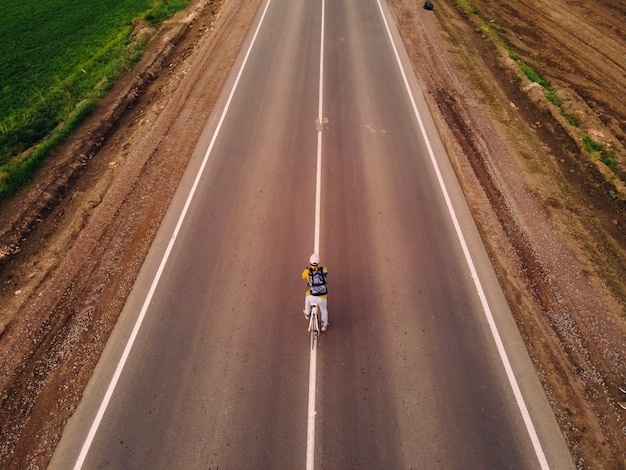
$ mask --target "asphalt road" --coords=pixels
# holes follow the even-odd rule
[[[317,153],[322,154],[319,241],[322,262],[329,267],[330,329],[321,336],[317,351],[314,468],[538,469],[542,458],[553,468],[573,467],[568,452],[520,339],[409,66],[401,48],[396,55],[378,0],[315,1],[272,0],[264,3],[162,227],[80,407],[67,427],[50,468],[71,468],[78,459],[83,468],[187,469],[302,468],[306,467],[310,346],[302,311],[304,288],[300,275],[315,244]],[[320,63],[323,67],[323,91],[320,109]],[[389,23],[397,48],[401,43]],[[195,187],[196,173],[205,164]],[[501,337],[505,353],[497,349]]]

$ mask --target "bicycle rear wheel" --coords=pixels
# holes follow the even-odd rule
[[[315,340],[319,330],[319,325],[317,313],[317,306],[313,305],[311,313],[310,322],[309,328],[311,337],[311,350],[315,350]]]

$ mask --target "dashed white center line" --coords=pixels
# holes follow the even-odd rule
[[[319,77],[318,114],[316,121],[317,135],[317,154],[316,177],[315,223],[314,236],[314,252],[320,254],[320,231],[321,209],[321,180],[322,158],[322,147],[323,125],[324,121],[323,114],[323,102],[324,52],[325,18],[325,0],[322,0],[320,54]],[[314,466],[315,444],[316,390],[316,369],[317,347],[310,349],[309,389],[308,406],[307,439],[306,470],[313,470]]]

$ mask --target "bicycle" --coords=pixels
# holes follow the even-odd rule
[[[319,335],[320,331],[320,326],[318,312],[318,306],[316,303],[312,303],[311,306],[311,314],[310,314],[308,330],[311,335],[311,350],[315,350],[315,338]]]

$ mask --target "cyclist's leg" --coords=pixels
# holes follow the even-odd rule
[[[311,296],[305,296],[305,304],[304,313],[307,318],[310,317],[311,311],[311,304],[315,299]]]
[[[321,317],[322,325],[328,325],[328,317],[327,302],[327,298],[319,297],[317,302],[320,310],[321,310]]]

